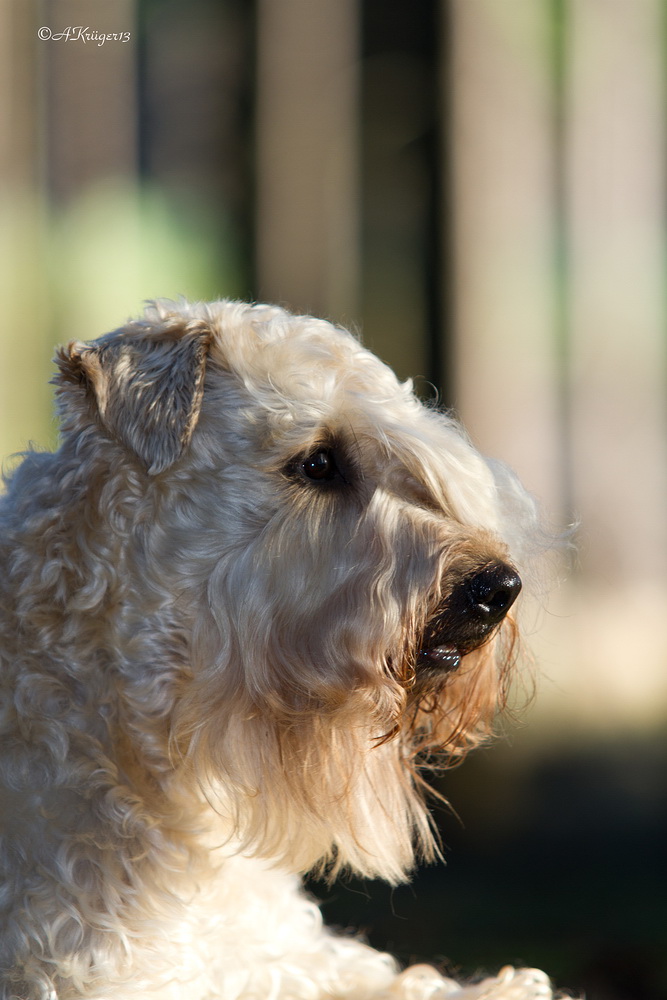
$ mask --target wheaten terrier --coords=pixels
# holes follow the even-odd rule
[[[56,454],[30,452],[9,479],[0,514],[1,803],[0,970],[2,1000],[132,1000],[308,1000],[453,997],[533,1000],[552,996],[544,974],[506,969],[496,978],[463,988],[424,965],[399,973],[392,958],[323,928],[318,909],[299,889],[300,873],[348,870],[396,883],[406,878],[416,859],[437,856],[423,773],[434,754],[453,760],[484,738],[506,691],[516,635],[510,615],[536,521],[532,505],[510,474],[480,458],[453,420],[421,402],[346,331],[272,307],[219,302],[207,306],[159,302],[140,319],[92,343],[73,343],[57,356],[62,443]]]

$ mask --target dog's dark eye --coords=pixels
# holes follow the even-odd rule
[[[331,480],[337,475],[338,471],[333,453],[330,449],[320,448],[305,459],[300,462],[299,467],[302,473],[309,479],[315,481],[322,481]]]

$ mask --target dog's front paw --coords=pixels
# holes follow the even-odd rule
[[[552,1000],[553,996],[549,979],[544,972],[536,969],[515,969],[509,966],[502,969],[496,977],[486,979],[476,984],[464,985],[443,977],[434,968],[427,965],[414,965],[398,976],[391,990],[391,996],[406,1000]]]
[[[459,993],[452,994],[452,1000],[552,1000],[553,995],[549,979],[544,972],[536,969],[515,969],[508,965],[500,971],[497,977],[486,979],[475,985],[462,988]]]
[[[451,997],[456,1000],[461,996],[460,987],[455,981],[442,977],[434,967],[424,964],[409,967],[397,977],[392,986],[391,993],[392,1000],[444,1000]]]

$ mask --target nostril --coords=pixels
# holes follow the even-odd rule
[[[502,563],[493,563],[476,574],[468,580],[467,587],[469,598],[475,606],[476,613],[483,619],[486,624],[494,625],[500,622],[505,616],[518,596],[522,586],[520,578],[516,571],[509,565]]]

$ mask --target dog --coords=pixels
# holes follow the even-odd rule
[[[6,1000],[343,1000],[532,999],[552,997],[548,978],[540,971],[507,969],[481,983],[459,985],[426,965],[400,971],[392,958],[322,926],[319,910],[300,888],[301,874],[351,872],[401,883],[418,860],[433,860],[440,853],[427,804],[429,766],[455,761],[487,736],[506,695],[516,652],[515,604],[540,531],[535,505],[508,471],[481,458],[453,418],[423,403],[351,334],[323,321],[263,305],[158,301],[119,331],[58,351],[56,385],[63,437],[56,453],[30,451],[7,479],[0,515],[0,679],[2,696],[0,722],[0,997]]]

